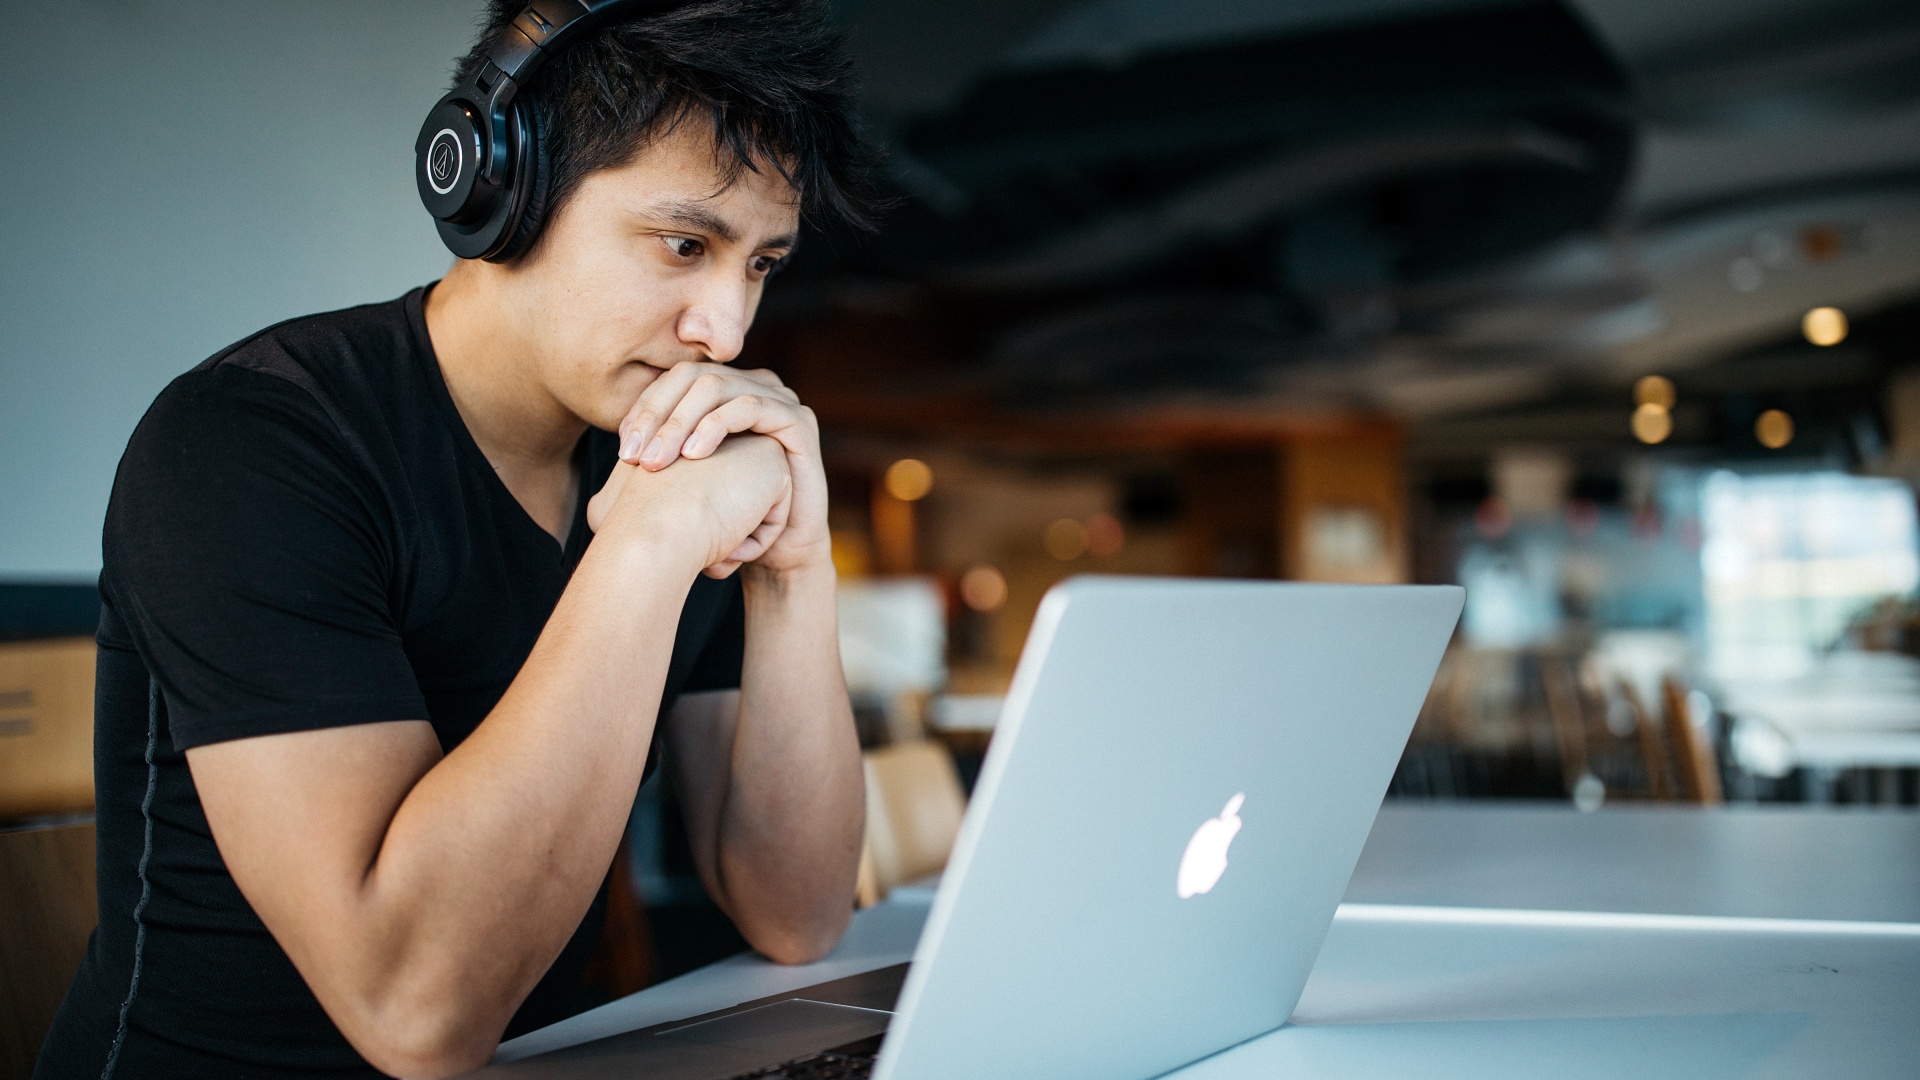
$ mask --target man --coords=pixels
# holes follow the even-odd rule
[[[704,884],[754,948],[782,963],[808,962],[830,950],[849,918],[863,817],[859,754],[838,663],[824,481],[813,417],[771,373],[731,370],[769,274],[793,251],[802,212],[860,217],[871,158],[854,127],[848,66],[821,2],[709,0],[584,31],[522,91],[540,121],[553,172],[545,225],[530,251],[508,263],[458,261],[442,281],[393,302],[296,320],[265,330],[181,376],[158,398],[131,440],[117,476],[105,532],[97,718],[100,925],[43,1052],[36,1077],[444,1076],[484,1064],[501,1038],[564,1016],[599,927],[600,894],[640,780],[656,755],[671,770]],[[493,3],[483,44],[520,12],[510,0]]]

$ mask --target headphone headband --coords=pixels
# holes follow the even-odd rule
[[[537,233],[544,194],[544,153],[532,114],[517,104],[518,93],[567,39],[602,16],[652,14],[683,6],[690,0],[532,0],[489,45],[478,68],[433,106],[416,140],[416,183],[422,202],[434,217],[442,240],[456,256],[502,261],[526,250]]]

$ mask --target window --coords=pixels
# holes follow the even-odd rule
[[[1712,674],[1722,681],[1778,680],[1806,674],[1860,612],[1882,598],[1910,594],[1920,580],[1920,556],[1916,556],[1916,518],[1913,492],[1900,481],[1831,472],[1745,476],[1721,469],[1707,476],[1702,487],[1702,555],[1708,660]]]

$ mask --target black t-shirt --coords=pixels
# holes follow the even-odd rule
[[[131,439],[116,476],[105,528],[96,712],[99,926],[44,1047],[36,1078],[377,1076],[343,1037],[235,885],[210,834],[183,752],[221,740],[361,723],[426,718],[449,751],[483,721],[522,666],[590,539],[584,508],[615,462],[614,436],[590,430],[577,449],[583,489],[565,548],[528,516],[489,466],[455,410],[430,347],[419,289],[396,301],[285,322],[224,351],[174,381],[155,401]],[[664,695],[739,686],[745,622],[738,584],[698,578],[681,615]],[[580,1007],[579,973],[599,933],[604,895],[516,1017],[509,1035],[558,1019]]]

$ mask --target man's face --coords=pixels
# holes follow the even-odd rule
[[[642,391],[667,369],[687,359],[727,363],[738,356],[770,271],[795,246],[799,214],[793,189],[770,167],[748,172],[726,187],[710,141],[689,122],[650,143],[630,164],[589,174],[553,221],[535,254],[510,272],[512,316],[538,351],[528,374],[564,408],[595,427],[613,430]]]

